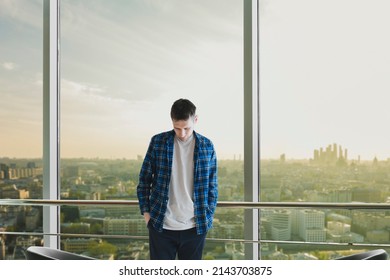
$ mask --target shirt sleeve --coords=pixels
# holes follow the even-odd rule
[[[214,148],[212,151],[210,163],[209,185],[208,192],[208,202],[210,211],[214,214],[217,205],[218,195],[218,190],[217,169],[217,160],[215,150],[214,152]]]
[[[140,171],[139,178],[139,183],[137,187],[137,196],[139,201],[139,205],[141,214],[145,212],[150,212],[150,200],[151,186],[153,179],[154,162],[153,143],[153,138],[150,143],[145,157]]]

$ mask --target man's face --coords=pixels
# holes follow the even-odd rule
[[[174,130],[177,137],[182,141],[187,141],[190,137],[192,134],[194,130],[194,125],[196,124],[197,120],[197,116],[193,116],[195,117],[191,117],[187,120],[172,120]]]

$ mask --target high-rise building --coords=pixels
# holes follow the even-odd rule
[[[325,215],[322,211],[312,210],[300,210],[298,213],[299,235],[304,241],[309,242],[322,242],[326,241],[325,217]]]
[[[347,159],[347,150],[346,148],[344,154],[343,151],[342,146],[335,143],[333,145],[329,145],[325,148],[315,149],[313,153],[313,160],[315,163],[326,164],[335,164],[341,161],[346,161]]]
[[[9,170],[10,172],[9,166],[8,166],[5,164],[0,164],[0,170],[2,175],[2,179],[10,179],[10,175]]]
[[[275,210],[273,214],[271,216],[271,231],[272,239],[277,240],[283,240],[283,241],[292,239],[291,238],[291,219],[292,221],[291,211],[282,209],[283,210]]]
[[[130,219],[112,218],[105,218],[103,221],[103,230],[104,234],[109,235],[129,235],[131,226]]]

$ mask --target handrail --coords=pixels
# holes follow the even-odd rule
[[[327,246],[340,247],[361,247],[368,248],[372,247],[379,248],[390,248],[390,244],[374,243],[367,243],[335,242],[313,242],[309,241],[287,240],[267,240],[269,239],[252,240],[236,238],[219,238],[207,237],[207,241],[228,242],[233,243],[237,242],[244,243],[269,244],[284,244],[307,245]],[[6,235],[25,236],[41,236],[45,235],[50,236],[57,236],[65,238],[80,238],[84,237],[93,238],[116,239],[123,239],[146,240],[150,237],[146,236],[123,235],[103,234],[86,234],[64,233],[54,233],[32,232],[14,232],[0,231],[0,234]]]
[[[308,202],[241,202],[219,201],[216,207],[229,208],[251,209],[272,208],[300,208],[337,209],[360,210],[390,210],[390,203],[363,203],[359,202],[341,203]],[[138,200],[70,200],[62,199],[58,200],[36,199],[0,199],[0,205],[27,205],[50,206],[72,205],[79,206],[95,205],[100,206],[138,206]]]
[[[337,209],[360,210],[390,210],[390,203],[363,203],[359,202],[343,203],[304,202],[241,202],[219,201],[216,207],[224,208],[247,209],[284,208],[297,208],[306,209],[310,208],[323,209]],[[60,206],[64,205],[87,206],[91,205],[102,206],[138,206],[138,200],[71,200],[61,199],[57,200],[37,199],[0,199],[0,205],[10,205],[19,206],[23,205],[36,206]],[[378,247],[389,248],[390,244],[353,243],[349,243],[341,242],[337,243],[296,241],[267,240],[263,239],[257,240],[235,239],[214,238],[208,238],[208,240],[223,242],[263,243],[310,245],[343,246],[352,247]],[[58,233],[28,232],[12,232],[2,231],[0,234],[13,235],[24,235],[28,236],[53,235],[64,237],[77,237],[114,238],[138,239],[142,240],[148,238],[145,236],[116,235],[86,234]]]

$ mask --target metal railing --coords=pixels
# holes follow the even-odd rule
[[[249,209],[265,209],[269,208],[296,209],[332,209],[355,210],[390,210],[390,204],[386,203],[334,203],[312,202],[241,202],[219,201],[216,208]],[[138,206],[138,200],[56,200],[34,199],[0,199],[0,205],[9,206],[72,206],[117,206],[119,207]],[[358,243],[314,242],[298,241],[264,240],[266,239],[255,240],[237,239],[215,238],[208,238],[208,240],[222,242],[261,243],[287,244],[308,245],[354,247],[363,247],[390,248],[390,244]],[[109,238],[143,240],[147,240],[147,236],[119,235],[95,234],[52,233],[38,232],[14,232],[0,231],[0,234],[12,235],[41,236],[45,235],[49,236],[72,237],[105,238]]]
[[[305,202],[241,202],[219,201],[216,207],[227,208],[254,209],[277,208],[294,208],[296,209],[301,208],[306,209],[310,208],[321,209],[333,209],[356,210],[390,210],[390,203],[362,203],[358,202],[342,203]],[[13,205],[58,206],[66,205],[83,206],[89,205],[104,206],[138,206],[138,200],[56,200],[34,199],[0,199],[0,205]]]

